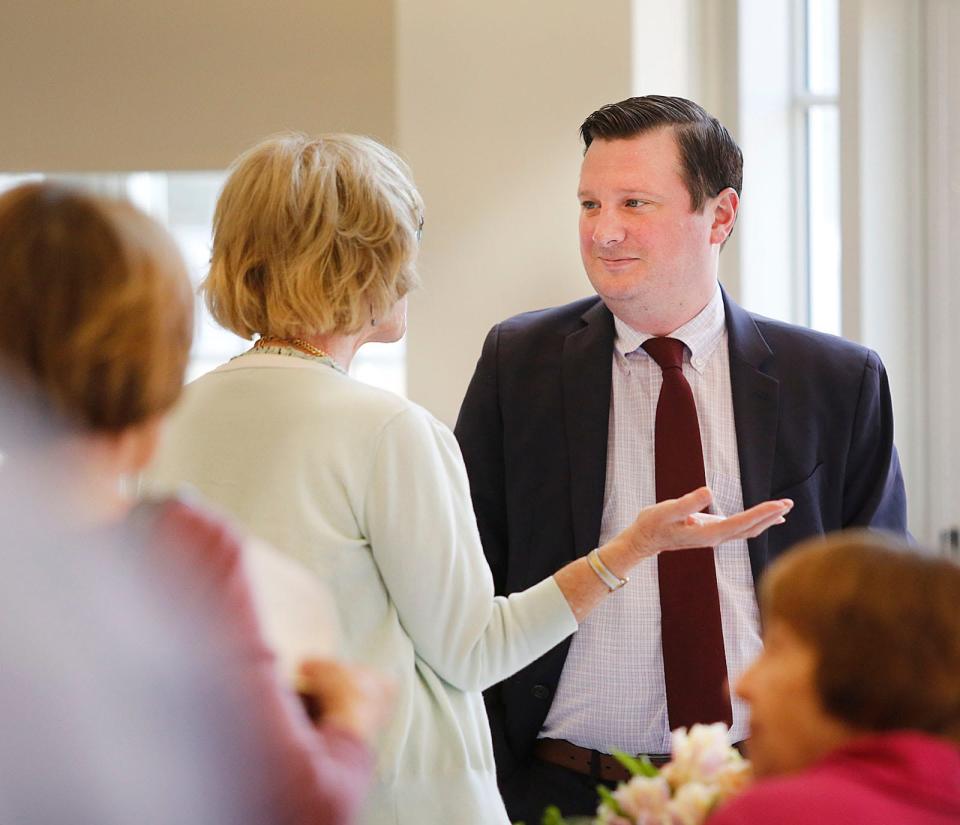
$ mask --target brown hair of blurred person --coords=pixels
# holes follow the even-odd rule
[[[97,432],[118,433],[168,412],[180,394],[192,338],[193,296],[182,259],[166,231],[130,204],[78,192],[60,184],[46,182],[22,185],[0,196],[0,355],[13,378],[67,421]]]
[[[826,712],[855,729],[874,732],[914,729],[960,742],[960,566],[948,559],[924,555],[891,537],[866,531],[848,531],[803,543],[773,564],[761,583],[760,597],[765,623],[775,619],[785,624],[816,651],[815,685]]]

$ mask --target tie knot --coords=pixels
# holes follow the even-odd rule
[[[682,370],[683,356],[685,345],[681,340],[665,337],[656,337],[649,339],[642,344],[643,349],[655,360],[662,370],[674,368]]]

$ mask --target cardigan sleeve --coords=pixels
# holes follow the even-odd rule
[[[366,496],[364,518],[372,553],[405,630],[412,640],[418,656],[446,681],[462,690],[481,690],[509,676],[548,651],[578,628],[570,607],[552,576],[524,591],[505,597],[495,597],[491,573],[482,550],[460,450],[451,431],[422,409],[412,405],[392,417],[382,428],[374,450]]]

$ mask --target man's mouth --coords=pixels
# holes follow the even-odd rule
[[[614,257],[606,256],[597,256],[597,258],[606,269],[615,269],[624,268],[632,265],[640,259],[635,257],[623,256]]]

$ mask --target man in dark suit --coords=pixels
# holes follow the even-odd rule
[[[467,466],[481,536],[499,594],[521,590],[598,545],[659,496],[673,418],[683,417],[659,399],[669,368],[650,355],[649,339],[664,339],[682,353],[682,382],[702,444],[694,463],[713,490],[716,509],[734,512],[767,499],[791,497],[796,505],[786,524],[747,542],[722,544],[708,566],[722,678],[735,679],[761,647],[754,583],[766,564],[800,538],[855,525],[906,531],[905,494],[893,437],[891,401],[884,367],[875,353],[852,342],[753,315],[736,305],[718,285],[719,254],[737,219],[743,157],[726,128],[697,105],[681,98],[648,96],[602,107],[580,127],[586,147],[579,187],[581,256],[596,295],[562,307],[512,317],[490,331],[455,427]],[[487,693],[488,707],[502,791],[512,818],[536,823],[545,804],[555,803],[570,815],[594,812],[597,781],[620,779],[612,748],[664,758],[676,723],[676,678],[664,675],[678,645],[666,641],[667,610],[704,600],[691,581],[689,595],[650,560],[563,644]],[[727,712],[719,714],[705,707],[679,722],[726,720],[734,742],[750,735],[745,708],[724,696]]]

